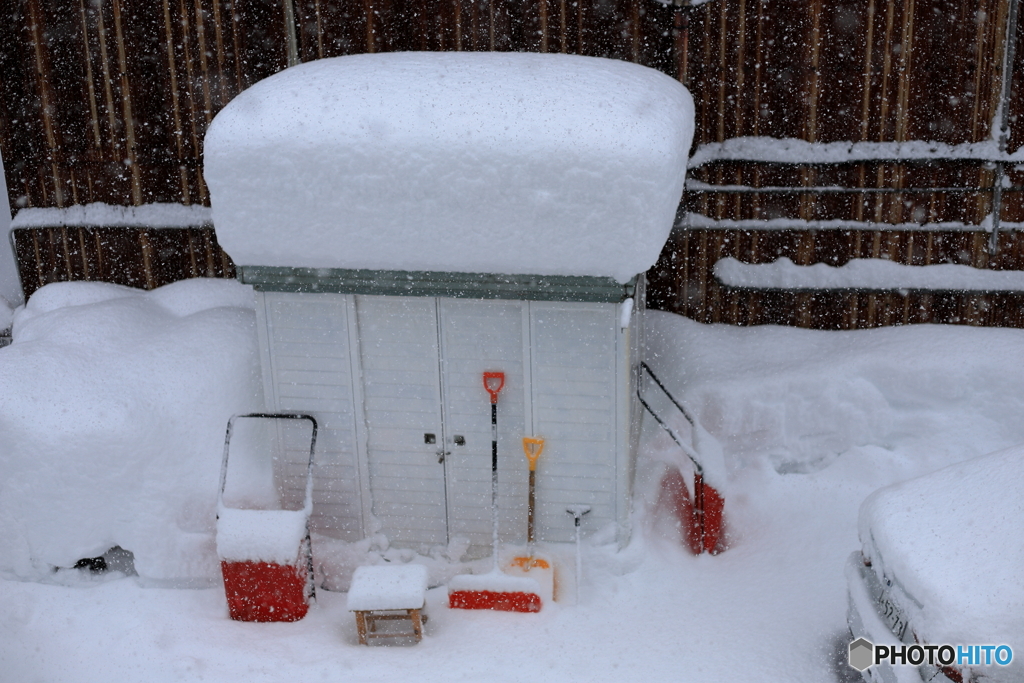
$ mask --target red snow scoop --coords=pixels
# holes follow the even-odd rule
[[[297,621],[305,616],[314,593],[313,568],[308,520],[312,507],[312,469],[318,426],[313,416],[301,414],[256,414],[234,415],[228,422],[221,472],[218,502],[217,543],[230,617],[234,620],[260,622],[284,622]],[[223,499],[228,479],[229,449],[235,421],[240,418],[287,420],[308,420],[312,426],[304,504],[299,510],[228,507]],[[282,552],[283,557],[263,557],[266,552],[276,556]]]

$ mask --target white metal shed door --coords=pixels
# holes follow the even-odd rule
[[[505,384],[499,396],[497,416],[498,426],[499,508],[500,536],[504,542],[526,539],[527,467],[521,444],[522,437],[530,435],[526,424],[526,378],[524,370],[524,303],[516,301],[452,299],[439,299],[446,448],[450,453],[446,460],[449,536],[467,538],[471,543],[469,554],[476,557],[489,555],[492,537],[491,497],[491,423],[490,398],[482,383],[483,371],[505,372]],[[455,436],[462,437],[463,446],[456,443]]]
[[[364,387],[364,411],[367,429],[367,454],[373,515],[381,525],[381,531],[393,542],[420,547],[447,543],[447,519],[445,495],[444,467],[437,455],[443,444],[436,299],[421,297],[356,296]]]
[[[538,532],[544,540],[566,542],[573,539],[573,526],[565,511],[569,505],[588,504],[592,509],[586,520],[594,529],[617,520],[618,506],[626,504],[622,492],[617,490],[616,457],[618,420],[616,388],[617,346],[617,304],[602,303],[531,302],[533,416],[535,430],[548,440],[538,470]]]
[[[392,542],[422,549],[459,537],[470,540],[470,556],[488,555],[491,543],[491,421],[489,396],[482,382],[483,371],[504,371],[507,380],[499,398],[499,504],[503,540],[526,536],[526,463],[520,440],[526,433],[526,384],[524,380],[524,304],[518,302],[399,297],[358,296],[357,303],[363,366],[368,459],[373,513]]]

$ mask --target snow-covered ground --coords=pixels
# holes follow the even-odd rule
[[[139,578],[63,570],[41,581],[16,581],[9,569],[0,583],[0,681],[345,681],[376,681],[397,678],[431,681],[827,681],[847,678],[844,561],[857,546],[857,507],[874,489],[1024,440],[1024,366],[1011,360],[1024,356],[1024,331],[927,326],[847,332],[705,326],[670,314],[650,313],[647,361],[696,414],[721,445],[727,472],[726,511],[731,546],[722,555],[693,557],[670,538],[672,530],[653,504],[659,472],[682,456],[668,437],[647,425],[638,471],[633,541],[619,550],[599,532],[585,541],[580,604],[570,594],[536,615],[448,610],[443,586],[428,591],[429,619],[423,643],[410,647],[359,647],[344,593],[321,590],[307,618],[292,624],[255,624],[229,621],[223,590],[143,587]],[[21,316],[31,334],[20,335],[16,317],[14,345],[0,350],[0,376],[23,364],[37,364],[0,390],[0,503],[11,494],[10,462],[47,431],[26,404],[49,416],[53,426],[66,407],[90,399],[86,388],[97,381],[95,366],[114,367],[116,355],[151,344],[157,326],[189,347],[199,366],[214,374],[225,349],[237,331],[248,320],[234,292],[225,289],[223,308],[210,290],[189,293],[179,291],[117,300],[105,294],[91,303],[49,296],[47,310]],[[136,445],[178,437],[150,425],[183,425],[195,405],[175,405],[168,397],[189,395],[151,379],[174,375],[159,359],[176,353],[168,343],[159,352],[134,356],[131,372],[104,375],[103,405],[120,417],[162,412],[128,434]],[[50,439],[32,455],[58,462],[71,452],[88,459],[88,447],[116,445],[116,430],[103,440],[85,430]],[[51,469],[52,481],[70,487],[81,464]],[[150,326],[128,326],[121,307],[145,312]],[[79,321],[78,335],[92,330],[99,338],[69,339],[63,315]],[[80,363],[65,362],[47,374],[45,360],[74,352]],[[368,541],[348,554],[379,562]],[[129,528],[129,515],[103,512]],[[81,518],[106,508],[81,505]],[[216,444],[208,455],[215,466],[222,454]],[[123,430],[130,419],[102,423]],[[558,570],[572,573],[571,560]]]

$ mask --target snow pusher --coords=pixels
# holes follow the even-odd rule
[[[676,432],[651,406],[642,396],[643,381],[638,384],[637,396],[643,406],[684,452],[692,464],[694,472],[692,497],[682,473],[678,468],[671,468],[662,478],[659,504],[667,503],[679,522],[683,543],[695,554],[709,553],[716,554],[725,549],[724,538],[724,498],[718,490],[706,482],[701,457],[693,446],[686,445]],[[641,361],[641,373],[646,372],[656,385],[691,425],[691,436],[698,431],[697,422],[687,409],[674,397],[646,363]]]
[[[492,526],[493,568],[487,574],[454,576],[449,583],[449,607],[461,609],[481,609],[522,612],[539,612],[542,606],[540,584],[533,578],[522,576],[511,576],[499,570],[498,549],[499,543],[498,506],[497,409],[499,393],[504,386],[505,376],[503,372],[483,372],[483,385],[490,398],[492,437],[491,463],[492,467]]]
[[[309,526],[309,518],[312,508],[312,471],[318,426],[313,416],[301,414],[254,413],[232,416],[228,422],[221,472],[217,524],[217,545],[230,617],[237,621],[278,622],[297,621],[305,616],[314,593],[313,570]],[[305,474],[305,490],[301,507],[282,505],[282,496],[274,479],[273,465],[276,441],[285,437],[279,422],[271,436],[247,433],[247,441],[235,456],[236,465],[229,476],[229,451],[236,420],[245,418],[268,420],[308,420],[311,425],[309,453]]]

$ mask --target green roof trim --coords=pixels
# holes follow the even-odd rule
[[[633,295],[637,277],[624,285],[609,277],[468,273],[421,271],[326,269],[256,266],[238,266],[237,271],[238,280],[253,287],[258,291],[277,292],[331,293],[490,299],[618,303]]]

